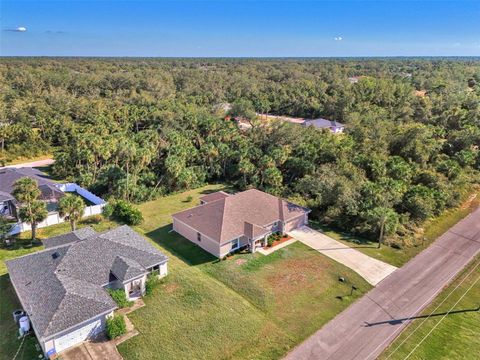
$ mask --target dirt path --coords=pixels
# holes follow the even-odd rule
[[[4,167],[0,167],[0,169],[3,168],[10,168],[33,167],[41,167],[50,165],[54,163],[55,161],[54,159],[50,158],[48,159],[40,160],[18,164],[12,165],[8,165]]]

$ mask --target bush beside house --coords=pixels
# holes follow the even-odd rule
[[[121,315],[116,314],[112,317],[107,319],[106,324],[106,333],[109,339],[114,339],[126,333],[126,325],[124,317]]]
[[[108,289],[109,294],[116,303],[117,304],[119,308],[123,308],[131,306],[133,302],[127,299],[125,291],[122,289],[112,290],[114,289]]]
[[[126,201],[122,200],[116,200],[112,201],[103,208],[103,215],[108,218],[122,222],[128,225],[140,225],[143,221],[143,217],[141,211],[136,208],[130,203]]]

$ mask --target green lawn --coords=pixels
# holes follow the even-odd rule
[[[145,298],[147,306],[128,315],[141,334],[118,346],[119,350],[125,359],[161,358],[166,359],[226,359],[278,359],[290,349],[327,322],[371,287],[366,282],[353,272],[299,243],[295,244],[266,257],[259,254],[238,254],[225,261],[219,261],[187,240],[171,232],[171,214],[175,212],[198,204],[198,197],[205,192],[221,189],[219,184],[159,199],[139,206],[146,221],[135,229],[155,242],[171,257],[169,265],[170,274],[151,296]],[[350,281],[361,289],[350,298]],[[346,277],[349,283],[339,283],[338,276]],[[192,195],[193,201],[186,201]]]
[[[406,246],[400,249],[395,248],[383,244],[379,250],[377,242],[344,233],[338,230],[319,225],[316,221],[311,221],[311,226],[322,231],[327,235],[370,256],[395,266],[400,267],[427,247],[447,230],[469,214],[479,206],[479,199],[474,199],[468,201],[461,206],[445,211],[440,215],[426,222],[423,227],[424,233],[424,241],[417,240],[415,246]]]
[[[221,262],[180,236],[171,232],[171,213],[199,204],[197,198],[203,194],[225,188],[221,185],[211,185],[202,188],[162,198],[139,206],[146,221],[135,229],[151,240],[170,256],[169,269],[170,274],[150,296],[145,298],[147,306],[128,315],[141,334],[118,346],[125,359],[175,359],[184,358],[207,359],[218,358],[241,359],[278,359],[290,349],[327,322],[371,287],[353,272],[299,243],[294,244],[267,257],[257,254],[239,254]],[[0,332],[7,335],[1,339],[0,359],[11,359],[19,344],[16,335],[16,327],[11,318],[11,312],[19,306],[7,276],[4,260],[40,250],[41,244],[31,246],[28,233],[23,233],[13,248],[0,250],[0,291],[1,311]],[[39,230],[39,239],[69,232],[69,224],[60,224]],[[17,359],[29,360],[37,354],[34,338],[29,338]],[[96,223],[89,219],[80,223],[79,227],[89,225],[100,231],[115,227],[115,223],[106,220]],[[361,289],[349,297],[351,283]],[[347,284],[337,281],[340,276],[347,278]]]
[[[434,359],[439,360],[461,359],[466,360],[477,360],[480,353],[480,339],[478,332],[480,321],[479,303],[480,295],[479,267],[474,267],[480,264],[480,258],[478,258],[461,273],[435,300],[423,313],[423,315],[435,314],[429,318],[420,318],[413,321],[408,327],[382,355],[379,359],[386,360],[403,360],[413,351],[409,359],[414,360]],[[453,308],[453,312],[444,317],[445,313]],[[415,345],[421,343],[419,347],[414,350]],[[466,296],[460,299],[466,292]],[[456,288],[459,283],[463,284]],[[431,330],[431,334],[426,336]]]

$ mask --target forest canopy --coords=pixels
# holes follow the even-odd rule
[[[0,157],[31,156],[53,151],[55,155],[54,174],[85,186],[103,196],[134,202],[145,201],[170,192],[196,187],[208,182],[228,182],[240,189],[253,187],[290,198],[312,209],[312,218],[347,231],[375,238],[382,223],[389,238],[411,232],[425,220],[458,203],[463,192],[478,181],[480,133],[480,61],[473,59],[424,59],[304,60],[176,59],[3,59],[0,64]],[[269,114],[311,118],[323,117],[346,124],[346,132],[341,135],[288,123],[274,122],[266,126],[256,114]],[[241,130],[227,115],[246,117],[255,125],[250,130]]]

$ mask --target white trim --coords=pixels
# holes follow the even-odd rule
[[[235,241],[237,242],[237,246],[235,247],[232,246],[231,251],[230,249],[230,253],[232,251],[238,250],[240,247],[240,237],[238,237],[236,238],[232,240],[231,240],[230,244],[231,242],[233,246],[233,242]]]

